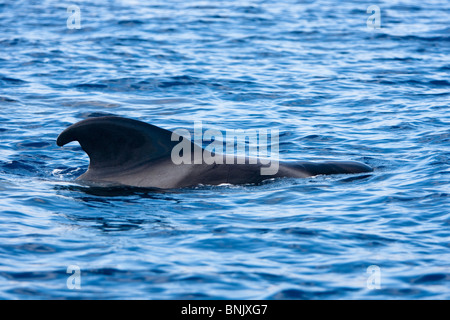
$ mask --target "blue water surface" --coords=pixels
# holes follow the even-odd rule
[[[450,299],[450,110],[450,2],[446,0],[362,1],[257,0],[241,1],[30,1],[0,1],[0,299]],[[109,190],[80,186],[73,180],[87,169],[89,159],[76,142],[60,149],[55,142],[59,133],[71,124],[91,116],[113,114],[133,118],[168,129],[193,127],[194,121],[201,120],[205,129],[279,129],[281,160],[359,160],[375,168],[372,174],[343,175],[269,181],[261,185],[205,186],[159,192],[144,190]],[[371,4],[380,7],[381,29],[367,23]],[[71,279],[66,269],[73,264],[80,268],[80,289],[70,287]],[[73,3],[81,8],[79,30],[69,9]]]

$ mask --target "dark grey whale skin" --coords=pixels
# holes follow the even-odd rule
[[[62,146],[73,141],[78,141],[91,160],[87,172],[76,179],[85,184],[99,186],[123,186],[166,189],[187,187],[200,185],[238,184],[259,183],[267,179],[284,177],[301,178],[319,175],[363,173],[374,171],[370,167],[360,162],[350,161],[308,162],[303,161],[287,162],[280,162],[278,172],[273,175],[261,175],[261,167],[270,167],[270,164],[262,164],[258,158],[256,164],[250,164],[249,159],[245,157],[245,164],[238,164],[237,157],[232,165],[223,158],[223,164],[207,164],[203,162],[199,164],[181,164],[177,165],[172,162],[171,156],[172,148],[180,142],[182,138],[172,132],[140,121],[113,116],[86,119],[70,126],[57,137],[57,145]],[[203,148],[191,142],[191,150],[203,152]],[[172,135],[179,139],[172,141]]]

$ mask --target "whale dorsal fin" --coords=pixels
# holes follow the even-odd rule
[[[158,160],[166,157],[170,157],[172,148],[179,142],[171,140],[172,132],[140,121],[113,116],[92,118],[81,121],[69,127],[60,134],[57,139],[58,146],[62,146],[73,141],[78,141],[83,149],[88,155],[90,159],[89,170],[101,171],[102,170],[124,170],[131,169],[149,162]]]

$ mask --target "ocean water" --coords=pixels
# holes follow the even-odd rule
[[[0,299],[450,299],[450,111],[450,1],[400,1],[124,1],[17,1],[0,1]],[[55,142],[59,133],[71,124],[89,117],[107,114],[121,115],[169,129],[190,128],[200,119],[205,129],[279,129],[281,160],[359,160],[375,168],[372,174],[321,176],[303,179],[279,179],[258,185],[204,186],[160,192],[134,189],[112,190],[79,186],[74,180],[88,168],[88,158],[76,142],[60,149]],[[79,5],[79,21],[75,11],[67,10],[70,5]],[[378,6],[378,11],[366,13],[370,5]],[[373,15],[380,28],[367,20]]]

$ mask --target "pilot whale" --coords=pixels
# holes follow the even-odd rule
[[[182,137],[168,130],[136,120],[115,116],[104,116],[87,119],[71,125],[60,134],[57,139],[57,146],[63,146],[74,141],[78,142],[90,158],[89,170],[76,179],[84,184],[96,186],[122,186],[165,189],[189,187],[199,185],[242,184],[259,183],[267,179],[284,177],[301,178],[319,175],[364,173],[374,171],[368,165],[354,161],[340,161],[310,162],[304,161],[280,162],[276,172],[272,175],[261,175],[262,170],[270,165],[261,159],[235,157],[235,161],[231,164],[227,161],[215,161],[220,157],[225,159],[225,155],[214,155],[214,161],[205,157],[201,163],[190,162],[175,164],[172,158],[173,152]],[[190,146],[193,154],[204,151],[201,146],[189,140]]]

